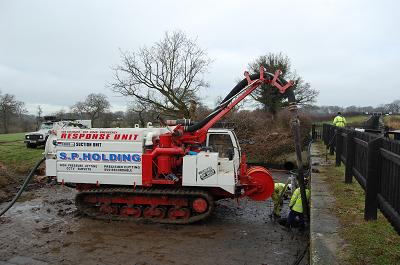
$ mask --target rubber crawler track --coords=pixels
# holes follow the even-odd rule
[[[205,219],[210,216],[210,215],[214,209],[214,199],[209,193],[203,190],[190,188],[184,188],[180,187],[179,189],[157,188],[136,188],[136,190],[124,188],[103,188],[81,191],[76,195],[75,204],[80,212],[92,218],[98,219],[122,221],[129,220],[148,220],[159,223],[178,224],[187,224],[196,222]],[[120,215],[105,214],[99,211],[99,206],[94,204],[90,204],[84,201],[86,196],[91,196],[94,195],[101,197],[107,197],[112,198],[112,197],[128,195],[152,196],[156,197],[161,196],[167,196],[175,198],[184,198],[189,200],[197,198],[204,198],[208,203],[208,208],[206,212],[199,214],[195,213],[191,208],[190,210],[191,214],[189,218],[185,219],[177,219],[173,220],[166,217],[162,219],[150,218],[146,218],[142,216],[138,218],[132,217],[127,217]]]

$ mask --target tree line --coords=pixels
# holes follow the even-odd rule
[[[303,112],[310,114],[317,115],[333,115],[339,112],[350,114],[362,114],[381,113],[400,114],[400,100],[395,100],[390,103],[385,104],[381,104],[375,107],[373,106],[356,106],[354,105],[346,107],[336,106],[326,106],[306,105],[302,107]]]
[[[1,129],[2,133],[8,133],[11,131],[16,131],[23,130],[27,129],[26,124],[24,127],[23,125],[26,118],[23,114],[27,113],[24,102],[17,100],[15,96],[9,93],[3,94],[0,93],[0,111]]]

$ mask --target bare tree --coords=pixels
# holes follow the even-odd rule
[[[122,64],[114,68],[114,82],[110,84],[112,90],[125,96],[133,97],[135,101],[140,102],[165,115],[180,117],[190,118],[189,101],[198,101],[197,93],[200,89],[208,86],[202,76],[211,62],[203,49],[199,48],[195,40],[189,39],[182,31],[176,31],[172,33],[166,33],[163,39],[157,42],[152,47],[144,47],[133,53],[121,52]]]
[[[145,119],[144,114],[145,114],[147,109],[145,104],[144,104],[139,101],[138,101],[134,103],[128,108],[128,111],[136,113],[138,119],[141,127],[145,127]]]
[[[88,117],[92,120],[92,124],[95,124],[95,121],[99,119],[101,115],[109,111],[110,105],[110,104],[105,95],[100,93],[99,94],[91,93],[93,94],[89,94],[83,102],[78,102],[74,105],[71,107],[72,113],[73,112],[79,115]]]
[[[249,64],[250,71],[254,73],[259,71],[259,67],[262,66],[266,68],[268,72],[275,73],[276,70],[282,70],[281,78],[295,81],[295,86],[296,102],[301,105],[310,104],[314,102],[319,92],[311,87],[311,85],[303,80],[297,73],[291,70],[291,63],[290,58],[282,53],[271,53],[259,57],[253,62]],[[283,95],[274,87],[268,84],[265,84],[260,87],[262,88],[255,91],[252,95],[255,100],[262,105],[263,109],[274,115],[278,109],[285,105],[285,100]]]
[[[20,116],[22,114],[26,112],[25,105],[25,103],[17,100],[14,95],[9,94],[5,94],[0,96],[0,114],[4,133],[8,133],[9,131],[9,127],[10,121],[12,117]]]

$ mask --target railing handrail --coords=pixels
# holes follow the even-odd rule
[[[332,154],[336,153],[336,165],[344,164],[346,168],[345,173],[345,183],[351,183],[354,175],[356,179],[365,190],[365,201],[364,218],[367,220],[376,220],[378,207],[400,235],[400,194],[394,191],[400,190],[400,154],[400,141],[386,138],[381,135],[374,134],[367,132],[361,132],[351,128],[343,128],[324,123],[322,126],[322,139],[327,147],[330,149]]]

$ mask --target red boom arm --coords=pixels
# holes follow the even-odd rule
[[[285,93],[286,90],[294,84],[293,81],[289,81],[285,86],[281,86],[277,81],[278,78],[281,73],[280,69],[276,71],[272,80],[264,79],[264,67],[260,67],[260,77],[255,80],[251,80],[248,72],[246,71],[244,74],[247,80],[248,84],[242,91],[238,93],[239,95],[234,101],[230,103],[215,116],[202,127],[194,132],[184,132],[184,128],[181,124],[177,126],[174,131],[176,136],[174,140],[181,143],[190,144],[198,144],[202,143],[206,140],[206,136],[209,129],[224,116],[230,111],[245,98],[261,85],[264,83],[270,84],[278,88],[281,93]]]

